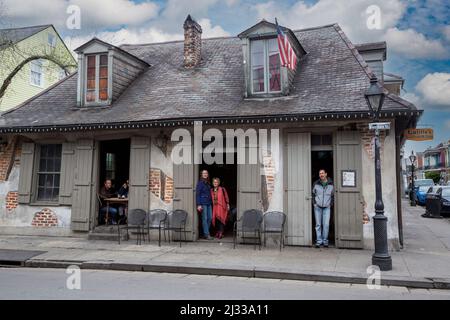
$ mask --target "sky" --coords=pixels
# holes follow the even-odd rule
[[[338,23],[353,43],[386,41],[388,50],[385,71],[403,76],[406,80],[402,96],[425,111],[417,126],[434,128],[435,136],[434,141],[418,142],[407,142],[404,152],[419,151],[450,139],[450,1],[443,0],[273,0],[71,0],[0,0],[0,27],[13,27],[44,24],[53,24],[72,50],[95,36],[117,45],[125,43],[149,43],[183,39],[182,25],[187,15],[191,14],[203,27],[203,38],[226,36],[235,36],[262,19],[273,21],[276,16],[281,24],[294,30],[334,23]]]

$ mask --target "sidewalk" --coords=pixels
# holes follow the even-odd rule
[[[321,249],[297,247],[285,247],[282,253],[269,239],[267,248],[255,251],[252,245],[239,245],[234,251],[232,243],[213,241],[209,242],[183,243],[181,249],[178,243],[163,243],[160,248],[154,240],[150,245],[146,242],[139,246],[132,240],[118,245],[117,242],[61,237],[11,236],[0,236],[0,256],[2,249],[42,251],[44,253],[35,252],[32,257],[24,261],[24,265],[30,267],[65,267],[75,264],[82,268],[139,271],[187,273],[303,280],[354,283],[366,283],[368,275],[366,271],[371,262],[372,250]],[[422,207],[410,208],[404,201],[404,250],[392,252],[393,270],[382,274],[382,284],[424,288],[450,288],[450,219],[425,219],[419,216],[424,212]]]

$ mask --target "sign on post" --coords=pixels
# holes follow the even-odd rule
[[[390,123],[388,122],[376,122],[374,123],[369,123],[369,129],[372,130],[390,130]]]
[[[434,136],[434,134],[433,129],[429,128],[419,128],[421,129],[413,128],[409,128],[411,129],[406,129],[404,133],[405,137],[405,139],[409,140],[418,141],[424,141],[433,140]]]

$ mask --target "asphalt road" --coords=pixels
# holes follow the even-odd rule
[[[0,268],[0,299],[142,299],[210,299],[215,300],[238,299],[254,299],[258,300],[271,299],[368,299],[450,299],[450,290],[438,290],[410,289],[402,287],[385,287],[369,290],[366,285],[356,285],[333,283],[267,279],[231,277],[178,274],[117,271],[81,270],[80,281],[73,280],[76,274],[66,274],[66,269],[4,268]],[[68,290],[67,283],[73,288]],[[79,283],[81,288],[75,289]]]

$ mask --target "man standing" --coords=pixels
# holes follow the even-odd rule
[[[99,224],[102,224],[105,220],[107,208],[108,210],[108,216],[111,217],[112,224],[117,224],[116,219],[117,214],[118,212],[117,208],[111,206],[107,207],[106,202],[102,200],[109,198],[117,197],[117,191],[116,193],[112,186],[112,180],[108,179],[104,181],[104,186],[100,189],[99,196],[102,201],[101,207],[100,209]]]
[[[327,177],[327,172],[322,168],[319,172],[319,179],[314,182],[312,191],[314,204],[314,208],[316,237],[316,242],[315,247],[318,248],[322,245],[327,248],[328,246],[329,223],[330,219],[330,209],[333,204],[334,200],[334,187],[331,179]]]

